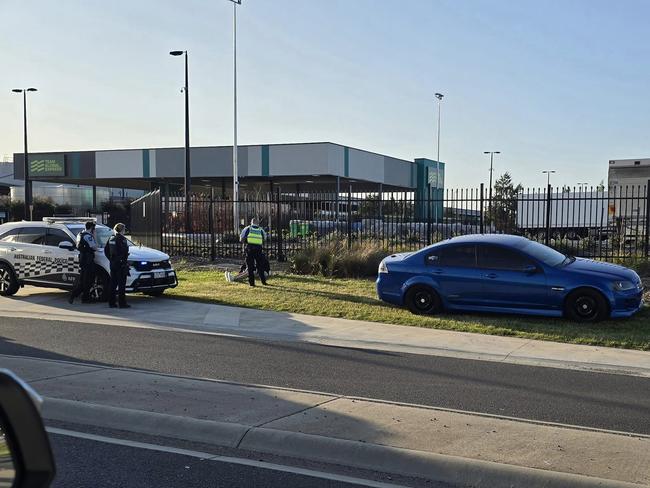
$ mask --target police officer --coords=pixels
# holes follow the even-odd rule
[[[74,287],[69,296],[68,300],[71,305],[75,298],[82,294],[82,303],[91,303],[90,292],[95,276],[95,269],[94,258],[97,245],[94,235],[95,229],[95,222],[89,220],[85,225],[85,230],[81,232],[77,235],[76,246],[79,251],[80,275],[76,282]]]
[[[250,286],[255,286],[254,269],[257,270],[263,285],[267,284],[262,263],[263,255],[263,251],[262,246],[266,238],[266,234],[263,229],[259,227],[257,218],[252,218],[250,225],[244,228],[240,236],[240,241],[246,245],[245,251],[246,259],[246,263],[248,271],[248,278]]]
[[[128,275],[128,262],[129,248],[127,239],[124,235],[125,229],[125,224],[119,223],[114,226],[115,235],[111,236],[106,246],[106,253],[110,261],[110,269],[109,304],[110,308],[116,308],[119,303],[119,308],[131,308],[126,302],[125,295],[126,280]],[[118,302],[116,304],[116,293]]]

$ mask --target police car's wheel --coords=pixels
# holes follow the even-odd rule
[[[0,264],[0,296],[9,296],[14,295],[18,291],[19,287],[18,281],[16,279],[14,274],[9,266],[5,264]]]
[[[95,279],[94,280],[90,290],[90,296],[92,300],[99,302],[103,302],[107,300],[108,296],[107,292],[109,288],[109,279],[106,275],[104,271],[100,269],[96,269]]]

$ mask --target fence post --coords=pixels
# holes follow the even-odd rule
[[[427,207],[426,216],[427,220],[426,223],[427,241],[427,245],[431,245],[431,212],[431,185],[428,183],[426,187],[427,189]]]
[[[551,217],[552,203],[551,194],[552,188],[549,183],[547,187],[546,216],[546,230],[545,243],[547,246],[550,245],[551,221]]]
[[[285,256],[283,250],[283,244],[281,222],[281,206],[280,189],[279,186],[276,190],[276,217],[277,248],[277,261],[281,262],[285,261]]]
[[[347,235],[348,249],[351,248],[352,240],[352,231],[351,208],[351,202],[352,204],[351,195],[351,189],[348,190],[347,209],[347,213],[346,211],[347,219]]]
[[[157,207],[156,211],[158,219],[154,224],[155,225],[157,224],[158,229],[157,232],[157,236],[159,240],[159,250],[163,250],[164,243],[163,238],[164,238],[163,231],[163,227],[162,204],[162,198],[160,190],[158,190],[156,199]]]
[[[650,178],[647,183],[646,190],[646,204],[645,215],[644,250],[644,256],[648,258],[649,252],[649,245],[650,237],[649,233],[650,229]]]
[[[209,213],[208,222],[209,228],[210,240],[210,249],[211,261],[216,261],[216,245],[215,238],[216,240],[214,225],[214,189],[212,186],[210,190]]]
[[[483,207],[485,206],[485,202],[483,200],[483,195],[485,195],[485,183],[481,183],[481,187],[480,191],[481,193],[479,210],[480,214],[481,230],[481,234],[483,234],[485,230],[483,226]]]

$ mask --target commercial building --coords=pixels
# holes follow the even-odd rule
[[[328,142],[308,143],[256,145],[240,146],[238,150],[238,169],[241,193],[276,191],[299,194],[320,192],[341,193],[346,192],[365,193],[410,192],[417,198],[426,199],[428,192],[442,191],[444,184],[445,164],[421,157],[410,161]],[[151,190],[160,188],[164,194],[180,190],[183,184],[184,170],[184,148],[145,148],[139,149],[30,153],[30,176],[34,181],[91,187],[122,188],[137,190]],[[213,192],[226,200],[232,196],[232,146],[214,146],[210,147],[192,147],[190,153],[193,191],[199,193]],[[14,156],[14,173],[16,179],[23,179],[23,154],[17,152]]]
[[[71,207],[74,211],[83,213],[94,208],[100,208],[106,202],[124,200],[130,198],[137,198],[144,193],[140,190],[129,190],[121,188],[107,188],[76,184],[70,184],[60,181],[43,181],[35,179],[32,184],[34,198],[40,198],[50,200],[56,205],[67,206]],[[0,221],[2,217],[2,212],[6,212],[5,208],[9,201],[24,201],[24,180],[14,178],[14,164],[10,162],[0,163],[0,205]]]

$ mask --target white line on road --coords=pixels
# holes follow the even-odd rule
[[[374,481],[301,468],[270,463],[248,459],[223,456],[218,456],[208,453],[128,440],[51,427],[45,429],[51,434],[60,435],[128,447],[168,453],[197,458],[208,461],[237,464],[261,469],[265,469],[332,481],[357,485],[362,487],[377,488],[402,488],[404,486]]]

